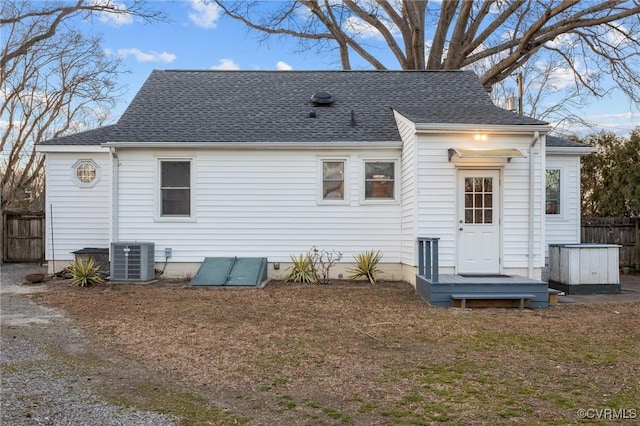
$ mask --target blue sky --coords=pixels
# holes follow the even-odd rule
[[[295,70],[320,70],[341,69],[337,56],[330,53],[319,54],[314,51],[298,52],[297,40],[289,38],[273,38],[265,43],[260,43],[256,32],[249,32],[243,24],[222,15],[214,5],[208,5],[200,0],[157,1],[152,6],[165,12],[171,22],[146,23],[134,18],[114,19],[109,16],[101,16],[90,22],[86,21],[79,25],[86,25],[86,31],[102,35],[104,48],[108,54],[121,56],[125,69],[131,71],[122,77],[122,83],[126,85],[127,91],[118,108],[112,112],[114,121],[123,111],[153,69],[217,69],[266,70],[290,69]],[[640,111],[622,95],[614,92],[608,97],[594,101],[576,113],[598,124],[600,128],[627,136],[630,130],[640,125]],[[384,48],[380,48],[376,56],[391,69],[398,69],[397,63]],[[370,69],[368,65],[352,55],[353,68]],[[377,41],[373,37],[370,42],[373,47]]]

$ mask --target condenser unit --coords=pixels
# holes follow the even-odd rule
[[[155,261],[154,254],[155,244],[148,242],[112,242],[111,249],[112,258],[110,272],[112,281],[149,281],[155,278]]]

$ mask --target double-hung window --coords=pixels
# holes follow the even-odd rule
[[[322,195],[321,199],[324,201],[345,201],[345,160],[322,160]]]
[[[191,217],[191,160],[160,160],[160,217]]]
[[[396,161],[368,160],[364,162],[364,198],[366,201],[377,200],[394,200],[396,197]]]
[[[561,215],[561,169],[546,169],[546,205],[545,209],[547,215]]]

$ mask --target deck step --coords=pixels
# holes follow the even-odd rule
[[[451,300],[460,300],[462,309],[467,307],[467,300],[519,300],[520,304],[519,305],[520,309],[524,309],[526,301],[536,298],[535,294],[515,293],[469,293],[467,294],[451,294],[450,296]]]

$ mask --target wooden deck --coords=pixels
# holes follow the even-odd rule
[[[424,300],[434,306],[441,306],[448,307],[452,306],[451,296],[455,294],[476,294],[480,295],[521,294],[532,295],[529,306],[533,308],[549,307],[549,300],[548,283],[539,280],[518,276],[464,276],[452,274],[438,275],[438,282],[433,281],[417,274],[416,290]]]

